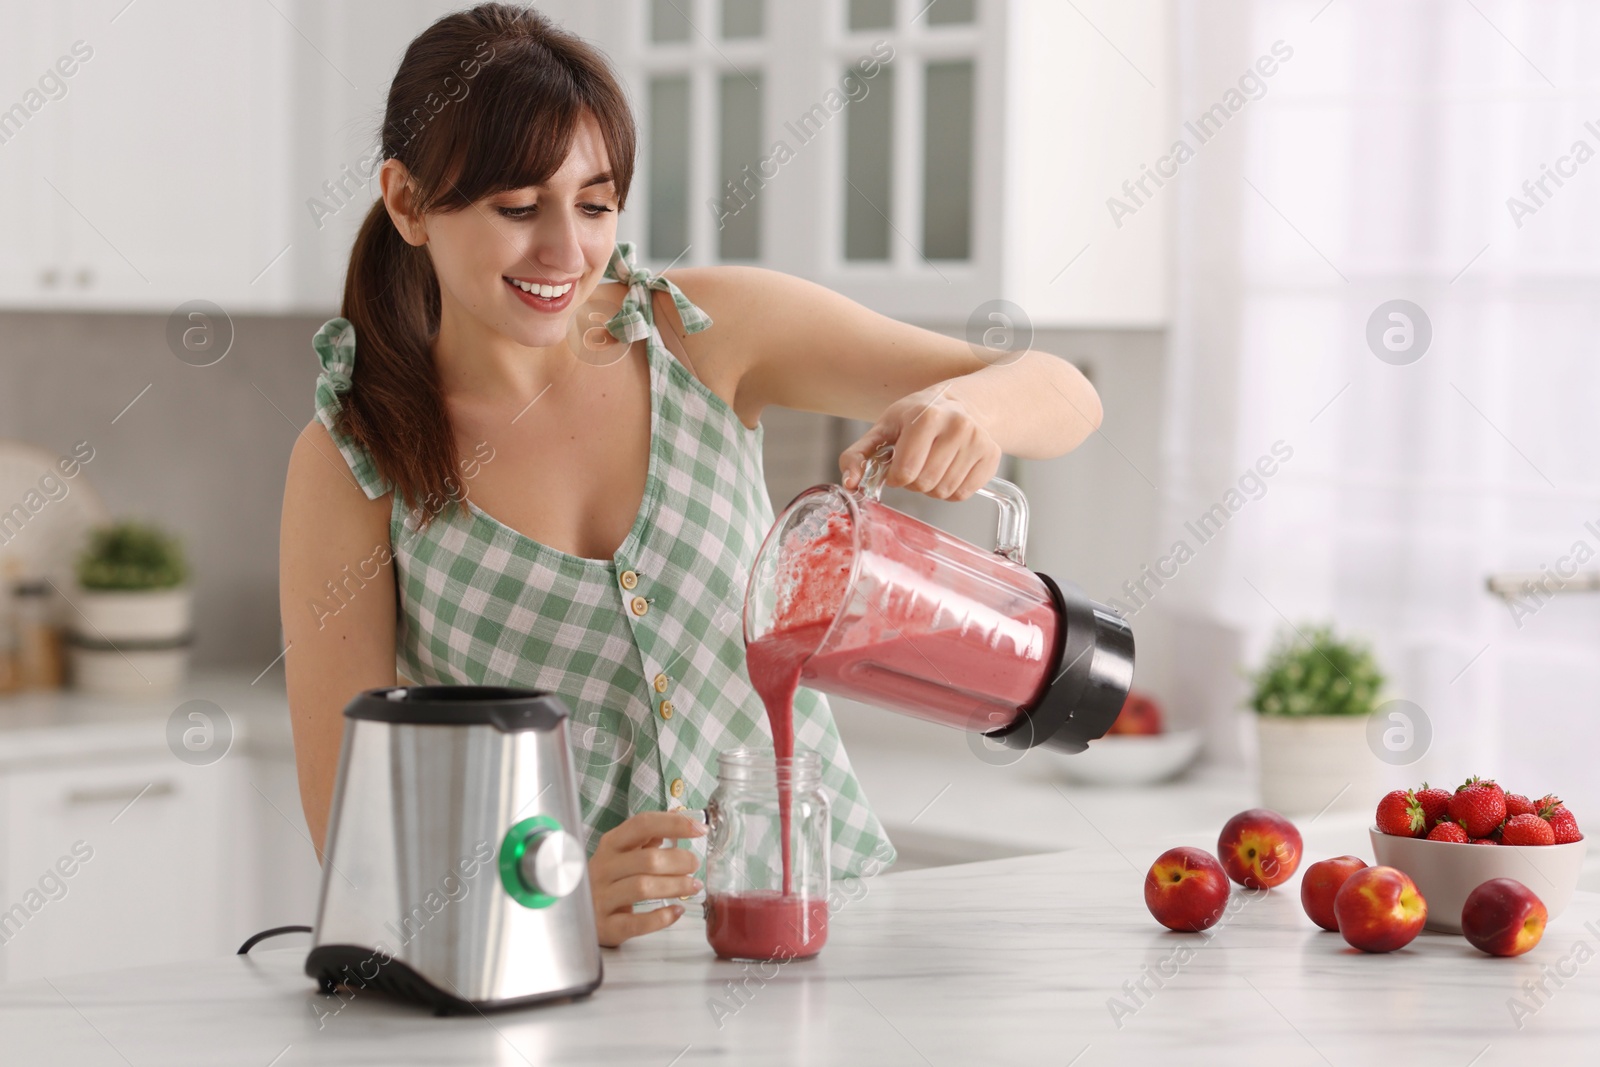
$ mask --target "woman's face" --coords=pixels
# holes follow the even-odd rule
[[[459,211],[427,214],[422,220],[427,245],[441,288],[447,322],[453,305],[483,327],[526,347],[546,348],[567,342],[574,310],[582,308],[602,278],[614,248],[617,225],[617,202],[607,153],[597,121],[585,111],[564,164],[544,185],[495,194]]]

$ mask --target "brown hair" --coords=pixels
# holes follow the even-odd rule
[[[584,111],[596,117],[609,157],[619,208],[624,206],[634,166],[636,131],[626,96],[601,52],[532,9],[500,3],[487,3],[440,18],[411,42],[391,83],[381,133],[381,158],[401,161],[410,174],[412,203],[418,212],[463,210],[487,195],[544,183],[563,165]],[[440,323],[440,292],[426,246],[412,246],[402,238],[380,197],[370,209],[354,240],[340,314],[354,326],[358,354],[349,392],[344,395],[336,426],[369,451],[376,465],[423,526],[446,507],[460,506],[455,443],[439,386],[431,345]]]

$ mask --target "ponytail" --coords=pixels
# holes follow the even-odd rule
[[[340,429],[365,447],[407,508],[418,513],[423,525],[456,499],[437,490],[447,477],[453,486],[457,451],[439,386],[432,348],[440,318],[440,290],[426,248],[407,243],[394,224],[381,198],[372,205],[354,240],[340,314],[353,325],[357,348],[351,388],[339,413]]]

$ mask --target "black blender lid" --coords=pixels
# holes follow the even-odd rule
[[[1089,741],[1103,737],[1120,712],[1132,683],[1135,649],[1132,631],[1121,616],[1089,599],[1077,585],[1069,581],[1058,581],[1041,572],[1035,572],[1045,583],[1060,613],[1056,651],[1051,660],[1059,670],[1039,699],[1006,727],[984,734],[1011,749],[1025,749],[1040,745],[1073,754],[1085,750]]]
[[[416,725],[490,725],[504,732],[552,729],[570,714],[558,695],[545,691],[513,687],[470,685],[415,685],[374,688],[364,691],[351,700],[344,710],[346,718]]]

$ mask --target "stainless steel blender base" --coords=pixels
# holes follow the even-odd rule
[[[324,988],[379,989],[447,1012],[528,1005],[588,993],[601,983],[601,956],[587,874],[581,808],[569,741],[567,708],[555,694],[507,687],[450,685],[379,688],[359,694],[345,709],[346,726],[330,816],[319,909],[304,970]]]

